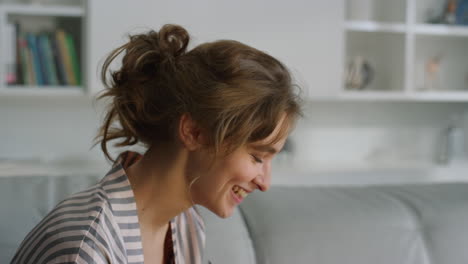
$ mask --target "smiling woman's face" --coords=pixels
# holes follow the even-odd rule
[[[214,161],[207,157],[206,153],[201,153],[195,158],[197,166],[193,167],[195,175],[200,177],[193,185],[191,191],[192,197],[195,204],[199,204],[205,207],[220,217],[225,218],[231,216],[236,206],[251,192],[257,189],[264,191],[268,190],[271,182],[271,163],[274,155],[281,150],[286,140],[286,135],[270,145],[271,139],[276,137],[282,123],[281,121],[275,130],[270,136],[263,140],[242,146],[226,157],[220,158]]]

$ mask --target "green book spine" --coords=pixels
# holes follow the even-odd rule
[[[55,35],[60,56],[62,69],[65,77],[65,81],[66,85],[76,85],[74,81],[72,70],[70,54],[67,50],[65,31],[61,29],[57,29],[55,33]]]
[[[81,77],[80,68],[78,60],[77,53],[75,47],[73,38],[70,34],[66,34],[66,39],[67,49],[70,55],[73,72],[75,78],[74,78],[76,82],[76,85],[81,85]]]
[[[33,54],[31,46],[30,47],[29,43],[27,44],[26,53],[27,66],[28,70],[30,83],[32,85],[39,85],[36,74],[34,66]]]

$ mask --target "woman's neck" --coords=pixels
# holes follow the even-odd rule
[[[182,151],[174,151],[173,148],[158,146],[157,150],[149,149],[141,159],[129,167],[126,171],[133,190],[138,210],[138,214],[140,225],[146,232],[150,232],[156,234],[163,232],[167,227],[167,223],[176,216],[189,208],[192,204],[188,193],[185,166],[187,158],[187,154]]]

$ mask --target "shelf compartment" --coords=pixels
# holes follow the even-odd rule
[[[48,32],[48,38],[52,43],[57,28],[62,29],[72,40],[74,45],[78,67],[80,73],[72,71],[76,73],[73,78],[78,80],[77,83],[83,85],[84,76],[83,75],[83,34],[83,9],[80,7],[69,6],[64,7],[33,5],[1,5],[2,11],[5,12],[4,28],[8,26],[14,30],[9,30],[9,36],[3,32],[2,35],[7,35],[4,39],[15,39],[15,32],[19,27],[21,32],[27,32],[36,35]],[[18,48],[15,41],[13,46],[4,44],[2,49],[4,54],[14,54]],[[40,62],[41,66],[48,65],[47,67],[56,67],[57,64],[53,62],[51,63],[44,61],[44,55],[39,55],[42,57]],[[76,82],[70,82],[67,77],[66,83],[73,85],[65,85],[63,81],[61,87],[67,90],[69,86],[73,86]],[[1,85],[15,89],[19,84],[7,84],[5,80]],[[50,52],[55,57],[55,52],[53,48]],[[4,63],[4,69],[11,68]],[[60,69],[56,68],[57,74]],[[46,50],[42,49],[40,54]],[[49,70],[46,74],[51,74]],[[7,45],[11,48],[6,49]],[[13,26],[16,24],[20,27]],[[22,80],[20,83],[24,83]]]
[[[465,51],[468,46],[468,38],[462,38],[454,36],[418,36],[415,38],[414,79],[414,83],[411,89],[412,91],[435,92],[468,92],[468,53]]]
[[[441,20],[444,16],[445,11],[446,7],[448,1],[444,0],[443,1],[439,0],[410,0],[415,1],[414,16],[415,16],[414,21],[419,24],[424,23],[434,23],[438,20]],[[438,21],[441,23],[443,21]]]
[[[400,34],[377,32],[346,32],[346,62],[345,66],[349,65],[350,61],[355,57],[360,56],[367,60],[373,70],[373,77],[368,86],[364,87],[364,91],[404,91],[405,51],[405,34]],[[347,91],[349,89],[343,88]]]
[[[385,0],[347,0],[346,3],[346,20],[370,21],[383,22],[391,22],[404,23],[406,20],[406,0],[391,0],[393,1]]]

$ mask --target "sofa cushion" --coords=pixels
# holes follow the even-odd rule
[[[416,219],[420,220],[420,225],[424,235],[431,259],[431,263],[456,264],[464,264],[468,263],[468,250],[465,249],[468,244],[468,183],[440,183],[438,184],[415,186],[401,186],[397,188],[383,188],[383,191],[405,203],[408,207],[412,208]]]
[[[98,179],[98,176],[86,175],[77,175],[76,177],[66,176],[62,177],[60,176],[0,177],[0,218],[0,263],[9,263],[19,245],[30,230],[61,200],[72,193],[82,190],[96,183]]]
[[[257,256],[257,263],[309,263],[334,264],[349,263],[372,264],[376,263],[385,264],[418,264],[429,263],[429,255],[427,251],[425,237],[422,231],[424,227],[414,213],[413,208],[384,188],[374,187],[273,187],[270,191],[263,193],[255,193],[248,197],[241,207],[251,234]],[[406,189],[410,196],[411,189]],[[400,187],[394,186],[392,190]]]

